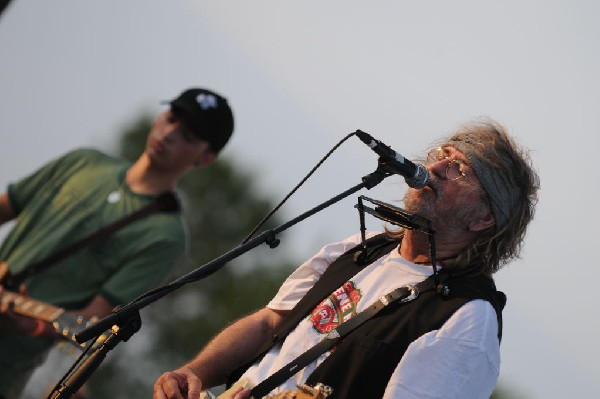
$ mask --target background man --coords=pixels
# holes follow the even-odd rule
[[[16,218],[15,224],[0,248],[0,256],[4,270],[14,275],[27,268],[30,264],[46,257],[143,207],[160,195],[174,191],[178,181],[191,169],[211,165],[230,137],[234,128],[233,114],[225,98],[210,90],[192,87],[170,102],[170,108],[155,119],[143,153],[132,165],[92,149],[75,150],[47,164],[31,175],[9,186],[7,192],[0,196],[0,224]],[[106,316],[116,305],[126,303],[161,282],[174,264],[184,256],[185,236],[183,223],[179,212],[162,212],[149,215],[128,225],[105,239],[95,242],[26,280],[23,287],[32,298],[61,307],[86,318]],[[35,367],[42,361],[47,350],[58,336],[51,324],[16,314],[12,301],[3,301],[0,310],[0,398],[16,398]]]

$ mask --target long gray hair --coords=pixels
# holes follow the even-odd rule
[[[494,273],[511,260],[519,257],[529,222],[533,219],[537,200],[537,192],[540,186],[539,178],[532,165],[529,151],[517,144],[501,125],[490,119],[467,123],[441,145],[451,145],[464,153],[469,160],[487,195],[496,224],[484,231],[457,257],[457,263],[468,267],[477,265],[481,272],[488,274]]]
[[[456,256],[456,263],[463,270],[490,275],[494,273],[511,260],[519,257],[523,245],[527,227],[534,216],[535,206],[537,202],[537,192],[540,186],[539,178],[532,165],[529,153],[524,147],[519,146],[500,124],[490,119],[484,119],[466,124],[450,137],[440,140],[436,146],[452,146],[466,155],[483,188],[481,206],[474,207],[471,212],[486,211],[482,207],[489,208],[494,216],[495,225],[479,233],[476,239]],[[398,239],[403,236],[403,231],[394,231],[386,229],[389,235]]]

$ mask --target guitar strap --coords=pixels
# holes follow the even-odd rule
[[[398,246],[399,242],[388,238],[386,234],[380,234],[366,240],[364,245],[358,245],[343,254],[329,266],[316,283],[285,317],[274,332],[272,339],[268,341],[257,351],[257,355],[251,360],[233,370],[227,374],[227,385],[230,386],[241,377],[244,372],[257,360],[263,357],[273,346],[282,341],[309,312],[334,290],[351,278],[366,266]],[[364,250],[365,245],[367,249],[367,259],[363,262],[352,262],[348,264],[341,265],[346,257],[354,258],[358,252]]]
[[[359,314],[343,323],[333,330],[320,342],[305,352],[260,383],[251,390],[251,397],[257,398],[261,398],[265,396],[275,388],[286,381],[299,371],[316,359],[323,353],[330,349],[353,330],[377,314],[387,306],[394,303],[400,303],[409,302],[415,300],[421,293],[437,289],[437,286],[447,280],[448,275],[444,273],[437,274],[437,283],[434,274],[421,282],[416,284],[398,288],[383,296],[377,301]]]
[[[166,192],[158,196],[152,201],[143,207],[124,217],[65,247],[49,255],[44,258],[29,265],[23,270],[13,275],[8,271],[6,263],[0,264],[0,281],[4,287],[13,290],[17,290],[20,284],[28,278],[35,274],[47,269],[51,266],[89,245],[109,236],[118,230],[154,212],[177,212],[180,208],[179,202],[173,192]],[[6,275],[2,278],[2,271]]]

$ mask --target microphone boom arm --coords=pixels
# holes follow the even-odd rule
[[[263,243],[267,243],[272,248],[276,247],[278,243],[276,235],[305,219],[343,199],[363,188],[371,189],[392,174],[383,170],[380,165],[377,170],[363,177],[361,183],[341,193],[285,223],[273,229],[265,231],[257,236],[231,250],[168,284],[148,292],[122,307],[115,309],[112,313],[76,334],[75,338],[77,342],[85,342],[101,334],[115,325],[120,326],[125,321],[129,319],[130,315],[135,314],[141,309],[186,284],[200,280],[212,274],[229,262]]]

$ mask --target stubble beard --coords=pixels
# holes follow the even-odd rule
[[[404,197],[404,203],[405,209],[409,212],[430,220],[434,229],[437,233],[454,234],[465,231],[473,217],[472,209],[468,209],[463,207],[448,207],[444,206],[444,202],[451,200],[446,198],[436,190],[438,194],[435,198],[430,198],[420,189],[409,188]]]

